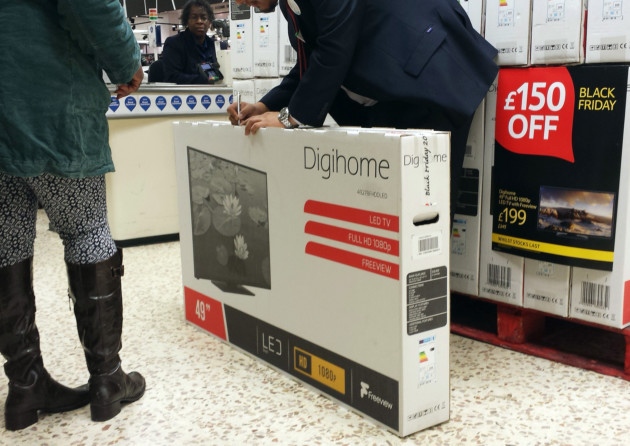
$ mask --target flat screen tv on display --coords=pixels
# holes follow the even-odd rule
[[[568,236],[586,239],[594,237],[608,239],[613,236],[615,193],[564,188],[560,187],[541,186],[537,228],[542,231],[551,232],[559,236]]]
[[[190,189],[194,274],[197,279],[209,280],[221,290],[233,293],[255,295],[248,287],[271,289],[267,173],[201,151],[188,146],[188,162]]]

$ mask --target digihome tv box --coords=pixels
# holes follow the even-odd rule
[[[185,312],[186,320],[376,422],[402,437],[449,420],[449,145],[448,132],[342,129],[265,129],[246,137],[243,128],[219,122],[174,124]]]

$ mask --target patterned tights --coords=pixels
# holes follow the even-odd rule
[[[48,215],[52,229],[58,233],[64,245],[64,261],[75,264],[93,264],[107,259],[116,253],[116,247],[111,235],[107,219],[105,187],[105,175],[85,178],[67,178],[44,174],[37,177],[27,178],[15,177],[0,173],[0,268],[15,264],[33,256],[36,231],[36,220],[39,202]]]

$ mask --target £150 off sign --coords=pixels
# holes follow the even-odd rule
[[[575,101],[575,93],[572,79],[566,67],[553,67],[551,68],[521,69],[501,69],[498,80],[495,139],[504,148],[514,153],[555,157],[574,162],[572,142],[572,132]]]

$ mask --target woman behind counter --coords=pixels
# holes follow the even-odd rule
[[[165,82],[181,84],[207,84],[212,83],[207,76],[200,71],[199,66],[202,62],[217,63],[214,41],[206,35],[214,18],[214,13],[209,3],[205,0],[189,0],[183,8],[181,16],[181,24],[187,29],[177,35],[169,37],[165,40],[161,58],[163,62],[163,73]]]

